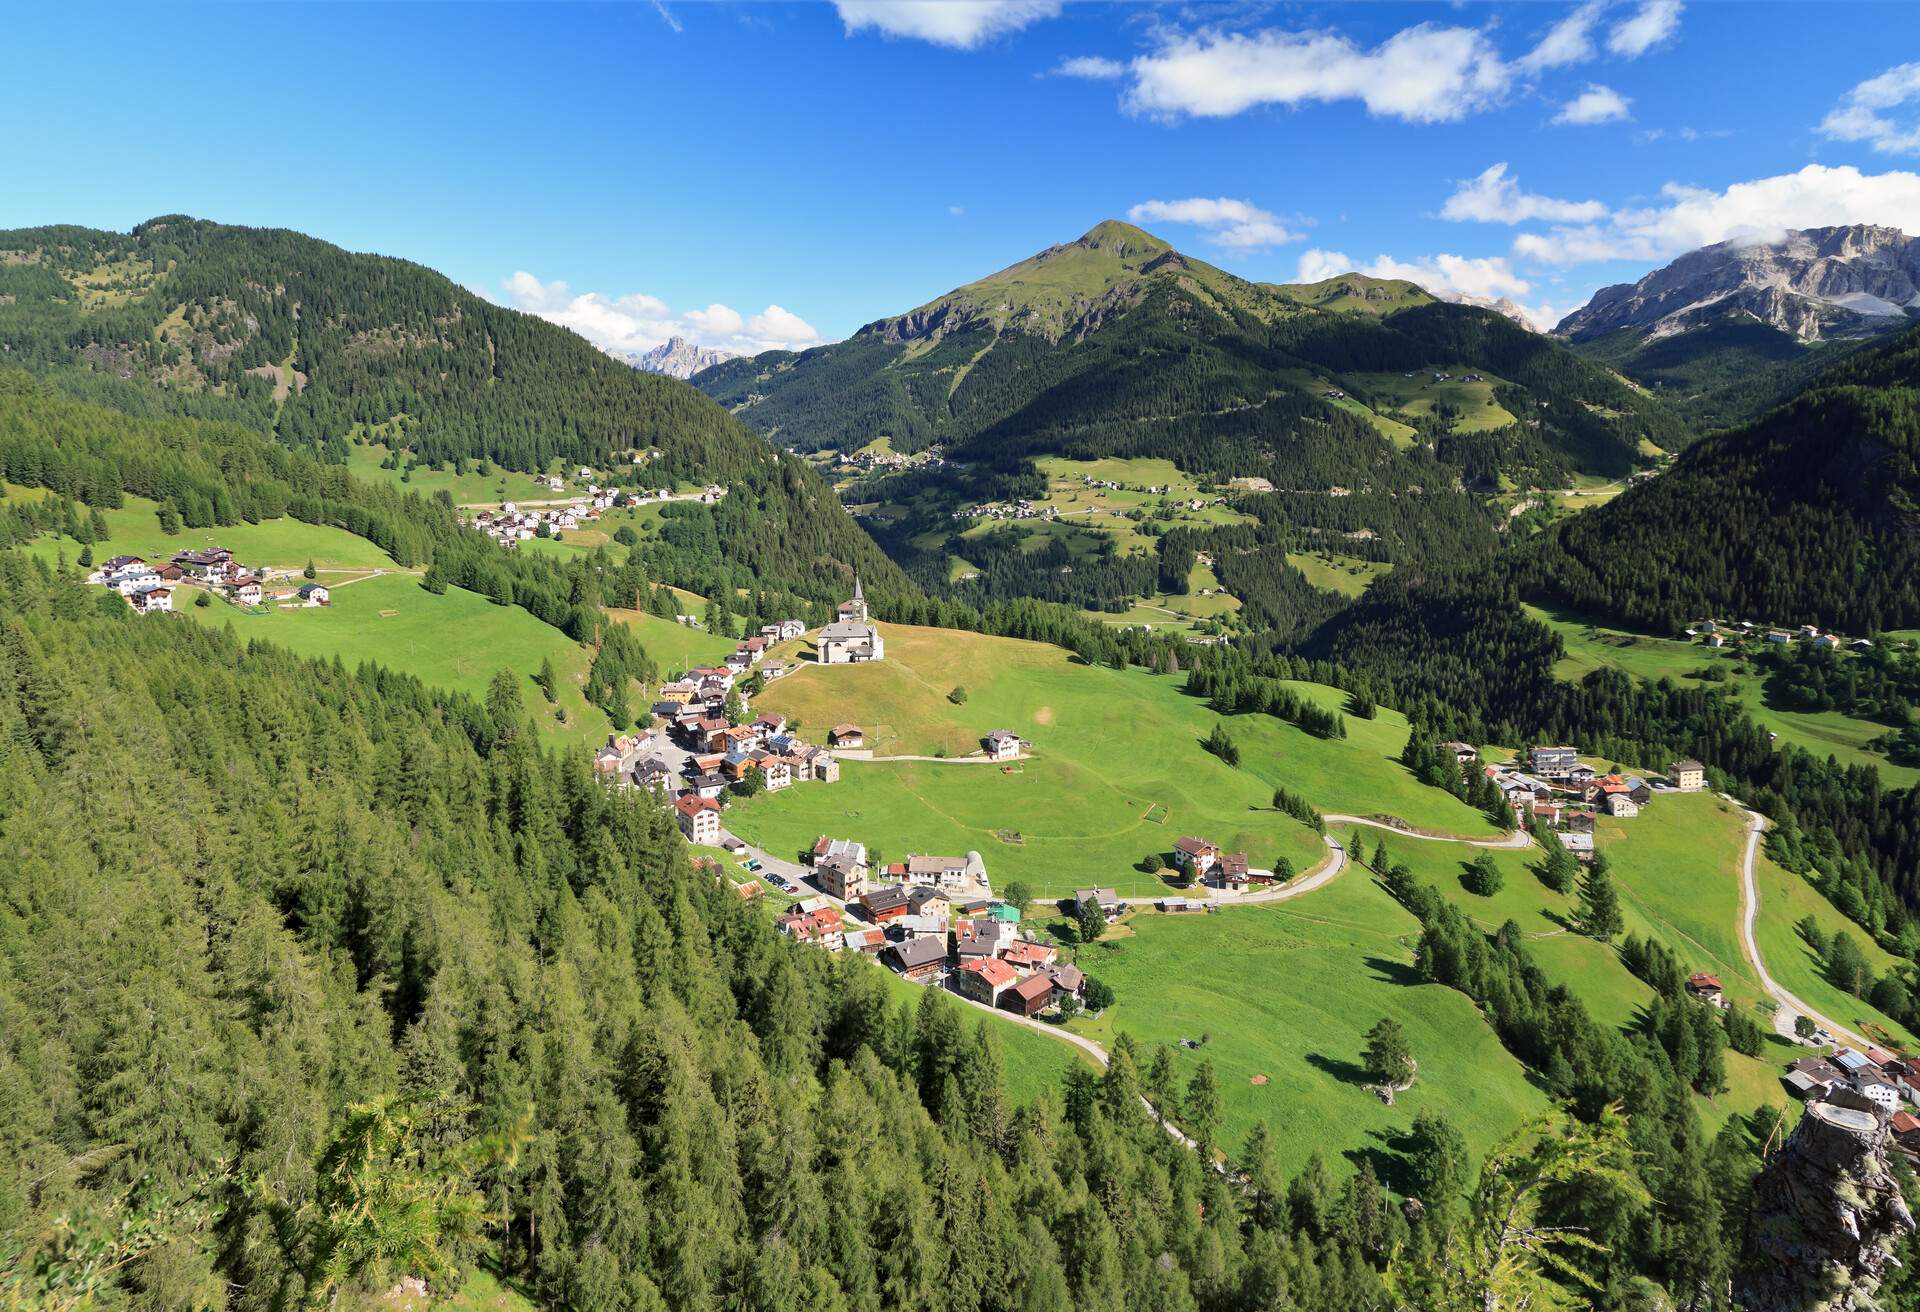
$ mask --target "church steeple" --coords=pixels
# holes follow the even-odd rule
[[[852,600],[856,602],[863,602],[863,592],[857,568],[854,570],[853,583]]]

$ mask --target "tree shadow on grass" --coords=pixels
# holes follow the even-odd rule
[[[1305,1059],[1308,1064],[1341,1082],[1357,1086],[1364,1086],[1370,1083],[1369,1073],[1358,1063],[1318,1053],[1308,1053]]]
[[[1374,956],[1366,956],[1362,963],[1374,972],[1377,977],[1389,983],[1406,986],[1416,986],[1427,982],[1416,966],[1411,963]]]

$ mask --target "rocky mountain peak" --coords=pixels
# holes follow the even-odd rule
[[[638,369],[681,379],[688,379],[705,369],[738,357],[736,353],[717,348],[696,346],[677,334],[661,345],[646,351],[621,353],[618,358]]]
[[[1657,339],[1729,319],[1752,318],[1806,342],[1831,337],[1866,337],[1906,325],[1920,315],[1920,240],[1892,227],[1858,224],[1790,231],[1767,239],[1735,238],[1693,251],[1633,283],[1605,287],[1584,307],[1561,321],[1555,333],[1581,342],[1626,328]]]

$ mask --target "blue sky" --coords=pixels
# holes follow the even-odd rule
[[[76,5],[9,11],[12,65],[0,93],[10,138],[0,176],[0,227],[65,221],[121,229],[162,212],[296,228],[350,247],[417,259],[496,299],[542,312],[612,347],[641,348],[674,331],[738,350],[832,339],[1081,232],[1103,218],[1130,216],[1186,250],[1253,279],[1284,280],[1360,268],[1418,278],[1441,292],[1511,297],[1547,320],[1697,244],[1785,227],[1872,220],[1919,232],[1920,29],[1911,5],[1763,5],[1645,0],[1560,4],[1148,6],[1028,0],[840,0],[840,4],[227,5],[108,15]]]

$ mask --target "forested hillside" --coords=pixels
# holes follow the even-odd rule
[[[583,759],[542,755],[509,678],[482,703],[430,693],[404,675],[308,663],[184,621],[101,613],[84,590],[11,552],[0,554],[0,839],[9,855],[0,947],[0,1273],[25,1306],[137,1308],[370,1308],[401,1274],[423,1274],[441,1296],[483,1255],[545,1307],[613,1309],[1228,1309],[1374,1306],[1390,1254],[1411,1274],[1436,1257],[1437,1232],[1408,1227],[1370,1169],[1334,1183],[1323,1167],[1289,1192],[1250,1144],[1250,1192],[1162,1132],[1139,1100],[1147,1058],[1122,1043],[1104,1080],[1081,1068],[1060,1091],[1020,1108],[1008,1098],[997,1035],[935,989],[902,1003],[860,953],[833,957],[786,940],[724,880],[692,867],[668,812],[647,796],[600,787]],[[1209,1143],[1208,1093],[1196,1082],[1189,1125]]]
[[[480,299],[434,271],[406,261],[353,253],[287,230],[239,228],[173,215],[144,223],[125,235],[67,226],[0,232],[0,338],[9,361],[51,375],[64,390],[134,413],[171,413],[232,420],[334,463],[344,463],[350,438],[373,429],[427,461],[488,460],[509,468],[546,470],[555,460],[619,470],[635,485],[720,482],[730,491],[715,517],[742,578],[827,596],[841,594],[851,564],[882,590],[904,583],[810,470],[775,452],[691,387],[614,362],[572,332]]]
[[[1699,443],[1662,475],[1562,527],[1529,563],[1529,587],[1561,599],[1580,611],[1667,633],[1707,616],[1790,626],[1809,623],[1858,634],[1919,624],[1920,496],[1920,334],[1910,333],[1888,344],[1862,352],[1821,375],[1808,389],[1742,429]]]

